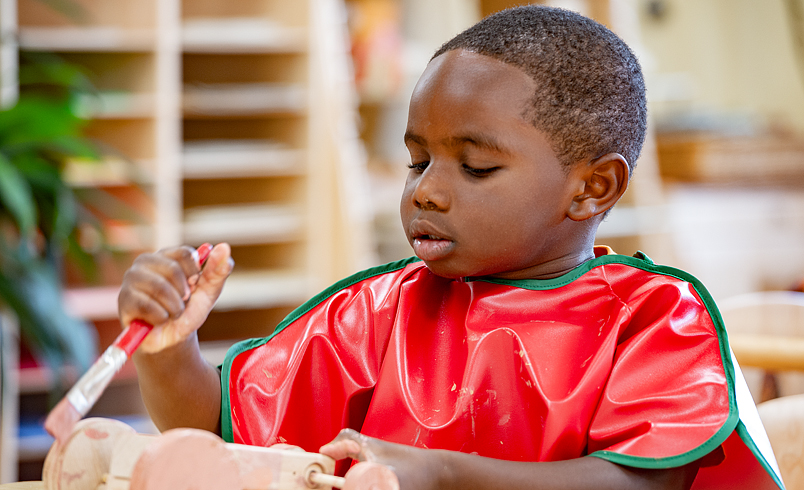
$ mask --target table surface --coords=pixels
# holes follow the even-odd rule
[[[44,485],[42,481],[23,481],[25,482],[8,483],[4,484],[0,484],[0,490],[44,490]]]

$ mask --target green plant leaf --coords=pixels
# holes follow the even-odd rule
[[[23,151],[29,151],[31,146],[49,145],[58,140],[67,137],[77,138],[81,136],[81,129],[87,123],[73,114],[68,101],[54,101],[43,96],[33,95],[28,95],[19,99],[16,105],[7,110],[0,112],[0,145],[9,153],[16,151],[12,147],[20,145]]]
[[[67,135],[63,135],[58,137],[52,138],[47,147],[47,152],[55,157],[60,161],[64,161],[67,157],[76,158],[81,158],[89,160],[97,160],[99,163],[101,156],[97,144],[82,137],[76,137]]]
[[[66,241],[72,230],[76,227],[78,219],[78,205],[71,190],[63,185],[57,191],[54,213],[53,232],[54,236],[61,240]]]
[[[94,87],[87,74],[78,66],[68,62],[56,54],[47,52],[23,51],[20,54],[20,60],[18,72],[18,77],[21,88],[25,89],[29,87],[46,85],[61,88],[63,92],[95,92]]]
[[[7,262],[5,267],[0,273],[0,294],[13,309],[19,318],[21,330],[37,358],[54,369],[62,369],[65,364],[74,365],[82,372],[88,368],[97,353],[97,341],[94,330],[85,323],[70,316],[64,311],[58,278],[54,269],[43,261],[31,261],[22,257],[22,260]]]
[[[5,156],[0,153],[0,201],[13,217],[22,236],[29,236],[35,231],[37,220],[37,212],[36,207],[29,184],[17,169]]]

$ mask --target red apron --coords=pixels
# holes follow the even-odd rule
[[[222,368],[222,428],[226,441],[265,446],[282,441],[315,451],[346,426],[384,440],[426,448],[446,449],[515,461],[558,461],[590,455],[633,467],[660,468],[680,466],[703,457],[721,446],[725,455],[700,471],[693,488],[765,489],[782,487],[776,464],[755,410],[729,350],[721,318],[710,296],[696,279],[681,271],[653,264],[644,254],[637,258],[610,254],[597,257],[564,276],[547,280],[446,279],[432,274],[422,262],[411,259],[364,271],[332,286],[295,311],[268,338],[245,341],[232,347]]]

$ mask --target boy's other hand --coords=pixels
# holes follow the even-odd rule
[[[361,462],[376,463],[389,467],[396,476],[399,490],[419,490],[436,489],[440,487],[440,473],[443,468],[437,456],[438,451],[430,451],[405,445],[392,443],[369,437],[350,429],[343,429],[333,441],[321,447],[318,451],[337,460],[351,458]],[[378,472],[370,470],[365,472],[359,463],[347,472],[344,490],[362,490],[370,487],[369,482],[363,479],[377,479]],[[392,488],[395,483],[391,477],[388,485],[384,484],[376,488]]]
[[[155,353],[184,341],[202,325],[218,298],[225,282],[233,268],[230,245],[223,243],[213,248],[202,271],[197,263],[197,255],[192,247],[184,246],[164,249],[154,253],[139,255],[125,275],[118,298],[118,308],[121,322],[125,327],[136,318],[152,324],[154,328],[139,347],[142,352]]]

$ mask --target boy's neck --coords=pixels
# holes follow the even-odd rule
[[[579,251],[567,254],[533,266],[528,268],[510,272],[504,272],[492,275],[492,277],[511,280],[534,279],[539,280],[550,279],[561,276],[571,271],[586,262],[595,258],[594,248],[592,246]]]

